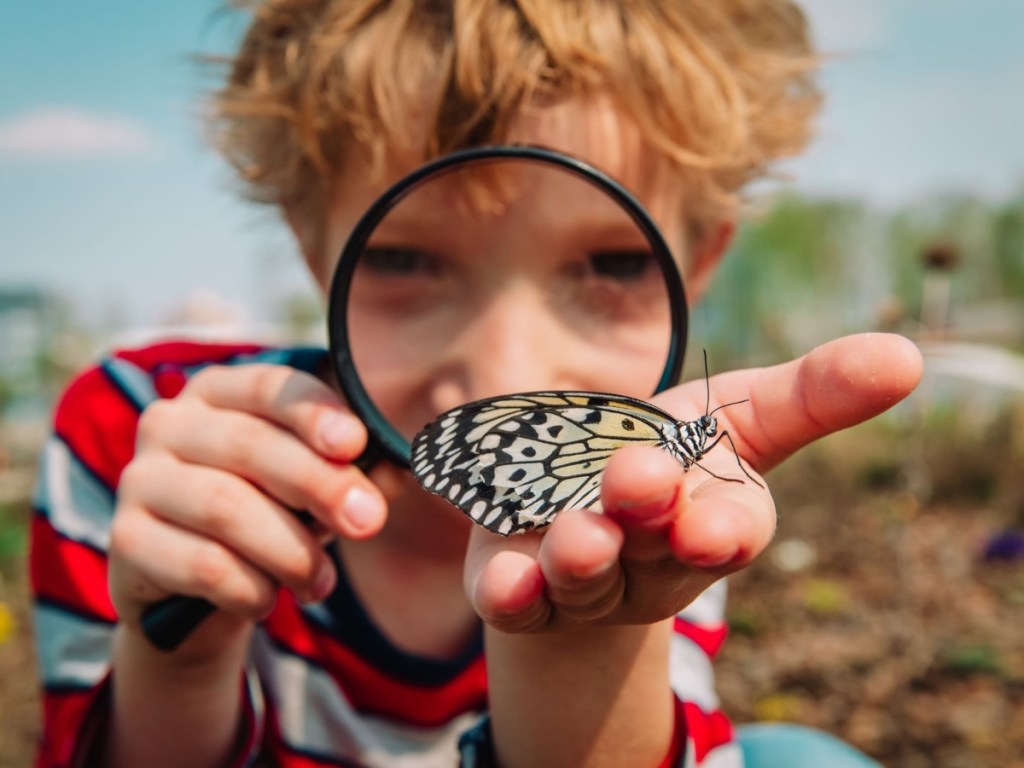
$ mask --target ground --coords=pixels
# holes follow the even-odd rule
[[[1024,529],[1024,487],[1018,473],[1024,462],[1024,410],[1002,409],[980,422],[969,409],[938,410],[925,416],[907,409],[902,415],[849,431],[808,449],[768,476],[781,515],[776,542],[750,569],[730,579],[730,635],[717,664],[722,703],[736,722],[785,720],[827,729],[893,768],[1024,768],[1024,562],[1012,545],[985,557],[994,535]],[[0,768],[27,767],[39,725],[24,573],[24,528],[29,512],[24,504],[0,510]]]

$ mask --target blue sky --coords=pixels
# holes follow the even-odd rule
[[[309,287],[282,229],[267,211],[238,202],[225,169],[201,141],[195,102],[209,84],[189,54],[226,50],[241,29],[239,15],[216,14],[221,5],[211,0],[181,0],[165,3],[8,0],[0,6],[0,217],[0,285],[42,285],[69,297],[87,324],[154,323],[185,297],[203,291],[219,295],[256,321],[276,296]],[[1024,1],[1011,0],[810,0],[805,3],[822,47],[840,54],[828,66],[824,83],[830,95],[820,137],[810,155],[789,167],[798,188],[812,193],[862,196],[878,205],[896,205],[953,190],[966,190],[999,199],[1024,189]]]

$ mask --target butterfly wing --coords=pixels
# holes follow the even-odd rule
[[[539,392],[493,398],[466,404],[441,415],[414,438],[412,446],[412,466],[415,477],[425,489],[450,501],[483,527],[505,536],[549,525],[560,510],[567,508],[593,508],[599,504],[601,474],[613,452],[626,444],[664,444],[672,417],[652,405],[629,397],[588,392]]]

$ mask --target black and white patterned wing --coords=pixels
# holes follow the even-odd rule
[[[445,498],[487,529],[505,536],[549,525],[560,510],[568,508],[599,508],[601,474],[613,452],[626,444],[665,444],[670,415],[647,403],[628,397],[588,392],[537,392],[489,399],[466,404],[441,415],[414,438],[412,446],[412,470],[419,483],[427,490]]]

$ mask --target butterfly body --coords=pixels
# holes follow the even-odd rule
[[[412,449],[412,472],[424,489],[445,498],[485,528],[505,536],[545,526],[564,508],[599,508],[600,479],[613,451],[630,444],[653,445],[669,452],[688,471],[727,433],[709,443],[717,434],[717,419],[708,413],[692,421],[681,421],[651,404],[630,397],[602,393],[545,391],[503,396],[466,404],[439,416],[414,438]]]

